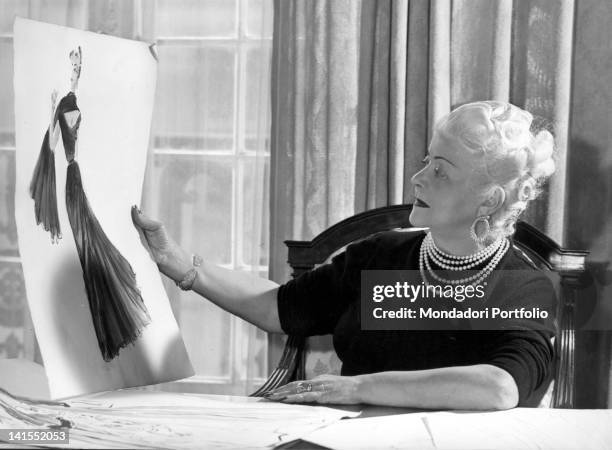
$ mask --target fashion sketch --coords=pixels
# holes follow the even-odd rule
[[[85,193],[77,157],[78,134],[81,121],[81,113],[77,105],[76,93],[82,65],[82,52],[80,46],[69,55],[72,64],[71,89],[59,102],[56,108],[57,92],[52,92],[50,125],[45,134],[30,186],[30,194],[34,201],[36,221],[50,233],[52,242],[57,243],[62,236],[57,207],[54,150],[61,134],[67,162],[67,174],[65,190],[66,209],[78,252],[95,332],[103,359],[108,362],[117,356],[120,349],[135,341],[143,330],[150,322],[150,317],[136,283],[136,278],[131,266],[110,241],[92,211]]]

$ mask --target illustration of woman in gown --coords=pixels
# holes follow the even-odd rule
[[[65,192],[66,206],[82,269],[83,277],[97,339],[104,360],[108,362],[118,355],[120,349],[135,341],[144,327],[150,323],[150,317],[136,283],[135,275],[129,263],[109,240],[92,211],[84,191],[78,162],[76,158],[79,126],[81,122],[81,114],[77,104],[76,91],[81,71],[82,53],[80,47],[69,54],[72,65],[71,86],[70,92],[62,98],[56,108],[57,92],[52,93],[51,123],[45,134],[30,186],[30,192],[35,204],[36,221],[51,233],[51,241],[57,243],[62,236],[57,209],[54,152],[60,131],[68,165]]]

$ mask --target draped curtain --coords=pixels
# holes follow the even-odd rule
[[[490,99],[508,101],[533,113],[539,126],[552,130],[556,140],[557,170],[543,194],[523,216],[562,245],[578,245],[589,250],[590,239],[577,232],[574,224],[594,215],[591,208],[580,216],[568,201],[568,186],[583,182],[580,177],[589,171],[579,170],[574,181],[569,178],[575,160],[570,151],[581,152],[570,140],[570,133],[589,134],[589,123],[579,119],[581,130],[575,129],[577,111],[584,112],[594,90],[574,89],[572,98],[572,81],[587,73],[602,73],[604,80],[591,76],[607,103],[600,100],[590,117],[599,125],[609,117],[610,59],[600,43],[611,41],[605,18],[610,19],[610,8],[605,0],[593,0],[577,6],[573,0],[370,0],[350,1],[328,0],[276,0],[273,50],[271,214],[271,278],[281,283],[288,279],[284,239],[309,239],[341,219],[370,208],[412,201],[411,176],[420,169],[435,122],[452,109],[466,102]],[[594,219],[608,229],[599,239],[606,244],[603,259],[609,262],[612,251],[608,218]],[[609,162],[610,134],[597,124],[598,146]],[[610,361],[609,336],[601,333],[593,337],[605,361]],[[584,50],[599,41],[594,51],[605,63],[591,53],[588,68],[578,63],[585,55],[572,55],[575,48]],[[600,179],[606,200],[609,218],[611,182]],[[607,381],[602,377],[598,382],[607,396]],[[584,31],[580,25],[589,23],[591,32]],[[598,371],[607,377],[609,365]],[[584,106],[572,110],[572,104]]]

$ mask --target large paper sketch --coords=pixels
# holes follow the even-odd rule
[[[130,219],[130,206],[140,203],[155,88],[156,62],[146,44],[17,18],[15,23],[14,40],[16,143],[16,219],[28,300],[53,399],[105,390],[163,382],[194,375],[156,267],[145,252]],[[68,92],[58,102],[58,92]]]

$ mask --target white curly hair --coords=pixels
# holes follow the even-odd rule
[[[518,217],[526,208],[529,202],[537,197],[541,191],[541,186],[555,170],[553,135],[547,130],[533,130],[534,119],[531,113],[509,103],[498,101],[483,101],[470,103],[460,106],[444,117],[436,124],[435,131],[448,138],[458,141],[460,145],[478,157],[473,179],[471,184],[476,194],[485,198],[498,186],[504,190],[505,196],[503,204],[490,218],[490,239],[513,234]]]

